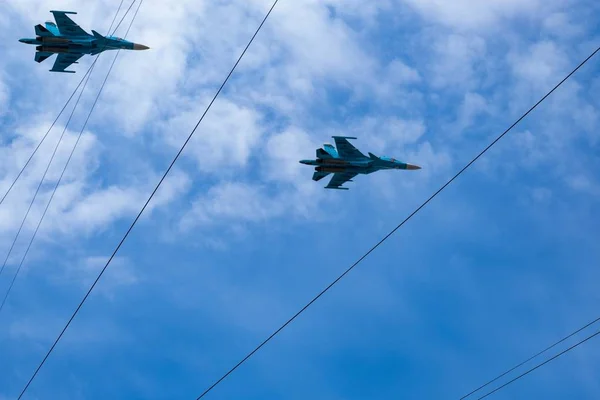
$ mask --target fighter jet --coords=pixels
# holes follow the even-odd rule
[[[50,72],[56,72],[75,73],[75,71],[67,71],[66,68],[75,63],[86,54],[95,55],[107,50],[117,50],[121,49],[134,50],[145,50],[150,48],[140,44],[133,43],[117,37],[109,36],[104,36],[93,30],[91,36],[65,14],[76,14],[76,12],[64,11],[50,11],[54,16],[56,23],[49,21],[45,22],[45,27],[40,24],[35,26],[36,39],[25,38],[18,40],[23,43],[36,45],[35,61],[40,63],[54,54],[59,53]]]
[[[402,162],[393,158],[383,156],[379,157],[369,152],[368,157],[363,154],[350,143],[347,139],[358,139],[355,137],[333,136],[337,149],[333,145],[326,143],[323,148],[316,149],[316,160],[304,160],[298,161],[303,164],[316,166],[312,179],[317,182],[331,173],[335,173],[325,189],[330,189],[349,190],[345,187],[340,186],[346,182],[352,182],[352,178],[359,174],[369,174],[384,169],[418,170],[422,167]]]

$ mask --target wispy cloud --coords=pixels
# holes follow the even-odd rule
[[[550,88],[593,46],[594,24],[577,22],[582,12],[594,20],[590,2],[492,1],[487,2],[392,0],[380,1],[281,1],[189,144],[97,289],[102,294],[87,304],[52,356],[59,359],[32,388],[31,396],[45,393],[145,397],[144,380],[152,378],[153,396],[177,397],[192,394],[236,360],[384,235]],[[593,304],[594,268],[598,187],[598,101],[588,65],[455,183],[252,360],[219,387],[225,397],[279,398],[286,389],[312,387],[331,398],[381,397],[383,393],[419,398],[445,396],[516,358],[590,310],[572,313],[575,304]],[[267,0],[213,2],[145,0],[128,38],[151,47],[147,52],[121,52],[55,199],[24,274],[14,290],[0,331],[9,363],[0,363],[0,385],[13,392],[64,322],[66,314],[87,288],[193,127],[270,4]],[[56,9],[79,11],[74,19],[87,29],[106,30],[116,6],[95,0],[24,0],[0,5],[0,25],[5,34],[0,79],[0,189],[6,189],[92,60],[83,57],[75,75],[51,74],[48,63],[33,62],[33,47],[16,43]],[[335,134],[357,136],[356,147],[423,166],[421,171],[387,171],[357,178],[349,192],[327,191],[311,180],[312,169],[299,163]],[[0,206],[0,249],[11,241],[66,119],[64,115],[6,202]],[[24,243],[36,224],[115,53],[102,55],[28,222]],[[582,382],[534,382],[520,393],[539,398]],[[65,375],[82,383],[78,390],[66,386]],[[99,388],[97,382],[111,381],[115,386]],[[446,374],[460,364],[461,375]]]

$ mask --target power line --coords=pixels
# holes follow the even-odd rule
[[[85,121],[63,169],[59,177],[44,211],[32,236],[29,243],[10,284],[0,306],[0,312],[1,312],[21,269],[39,229],[49,208],[66,170],[75,151],[92,113],[113,67],[120,52],[118,49],[117,52],[103,82]],[[67,128],[69,122],[75,110],[87,83],[86,81],[73,110],[65,127],[61,136],[61,140]],[[131,4],[119,23],[115,29],[114,34],[137,0],[134,0]],[[143,0],[139,4],[139,5],[131,21],[125,36],[126,37],[136,17]],[[122,0],[115,16],[115,20],[119,12],[123,2]],[[109,29],[109,33],[114,23],[114,19]],[[39,184],[42,185],[46,173]],[[95,60],[97,60],[100,55],[99,53]],[[18,233],[14,240],[17,241]],[[50,163],[46,171],[47,173]],[[88,79],[91,74],[90,72]],[[33,200],[30,207],[33,203]],[[50,161],[51,164],[52,159]]]
[[[594,320],[588,323],[584,326],[580,328],[568,335],[559,340],[522,362],[509,369],[508,370],[482,385],[460,398],[460,400],[466,399],[468,397],[484,388],[513,371],[519,368],[530,361],[536,358],[545,353],[559,344],[567,340],[578,333],[584,330],[590,326],[600,321],[600,316]]]
[[[385,241],[432,200],[458,177],[511,130],[515,126],[535,109],[541,103],[569,78],[600,50],[599,46],[595,51],[591,54],[546,94],[515,122],[492,142],[431,196],[389,233],[324,289],[273,333],[220,378],[201,394],[197,399],[198,400],[203,397],[253,355],[309,307],[324,294],[328,291]]]
[[[506,383],[487,393],[483,396],[477,399],[480,400],[485,398],[507,386],[519,379],[550,362],[561,356],[600,334],[600,330],[580,341],[574,345],[566,349],[543,362],[530,369],[516,377]]]
[[[100,54],[99,54],[94,61],[84,76],[85,82],[76,102],[52,154],[45,171],[42,177],[31,202],[8,252],[5,260],[0,270],[0,277],[4,270],[10,256],[22,229],[24,225],[46,176],[54,157],[77,107],[90,77],[96,62]],[[27,165],[49,132],[49,130],[40,142],[19,174],[4,196],[2,200],[4,200]],[[109,34],[121,8],[124,0],[122,0],[108,30]],[[64,110],[79,86],[79,84],[65,105]],[[62,110],[61,112],[50,128],[51,129],[62,113]],[[129,10],[125,14],[123,18],[128,14]],[[2,308],[4,303],[3,301],[0,311]],[[119,25],[124,20],[122,19]]]
[[[78,96],[72,111],[67,120],[67,122],[64,127],[59,139],[55,146],[47,166],[41,179],[30,203],[26,213],[22,220],[16,235],[15,236],[6,256],[6,258],[0,269],[0,276],[1,276],[8,261],[15,245],[16,244],[19,237],[31,210],[39,192],[45,180],[53,160],[65,134],[69,125],[70,124],[76,109],[83,94],[91,76],[99,56],[101,55],[99,53],[90,67],[90,68],[86,74],[87,78],[84,75],[85,81],[85,82]],[[0,306],[0,310],[1,312],[3,307],[4,309],[4,304],[9,293],[15,280],[19,270],[20,270],[20,267],[19,267],[15,276],[13,279]],[[109,28],[107,34],[110,34],[110,32],[118,16],[122,6],[123,6],[123,1],[125,0],[121,0],[121,2],[117,11],[114,16]],[[133,2],[127,11],[123,16],[123,17],[115,29],[115,31],[116,31],[123,20],[133,5]],[[54,198],[54,193],[53,193],[48,204],[49,206],[52,199],[53,196]],[[56,187],[58,187],[58,182],[55,187],[55,191],[56,191]],[[75,147],[77,147],[77,144],[75,144]],[[42,215],[42,219],[44,218]],[[103,46],[106,47],[106,45]],[[92,109],[93,111],[93,106]],[[91,115],[91,110],[90,113]],[[85,129],[85,124],[84,127]],[[67,163],[68,165],[68,160]],[[35,238],[35,233],[34,236]]]
[[[65,126],[51,156],[41,179],[39,183],[19,228],[13,240],[2,266],[0,269],[0,277],[6,266],[11,254],[29,214],[31,210],[43,183],[62,140],[69,124],[72,118],[90,77],[94,67],[92,65],[86,80],[73,108]],[[0,310],[3,308],[0,305]]]
[[[31,161],[33,157],[39,149],[42,143],[43,143],[54,126],[81,85],[93,68],[98,58],[97,56],[96,58],[90,66],[66,102],[56,118],[53,122],[48,130],[37,145],[36,147],[9,187],[5,193],[0,200],[0,205],[2,204],[24,171]],[[112,28],[124,1],[125,0],[121,0],[118,10],[114,17],[108,30],[109,34]],[[119,27],[123,20],[122,18],[115,30]]]
[[[257,29],[212,99],[197,123],[187,138],[151,194],[134,220],[91,286],[54,342],[41,362],[38,366],[19,396],[19,400],[26,391],[51,353],[62,337],[81,308],[93,290],[114,257],[125,241],[153,197],[163,182],[199,126],[226,84],[250,46],[259,32],[279,0],[275,0],[273,4]]]
[[[0,200],[0,205],[2,204],[28,165],[54,126],[81,85],[93,67],[96,61],[94,61],[75,89],[71,95],[46,133],[42,138],[30,156],[25,164],[15,178],[11,184],[6,192]]]

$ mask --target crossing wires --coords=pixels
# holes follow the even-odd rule
[[[226,84],[258,34],[266,21],[277,4],[280,0],[275,0],[260,24],[221,85],[196,124],[154,189],[136,217],[104,266],[75,310],[46,354],[23,389],[18,398],[21,399],[54,349],[89,296],[121,247],[159,188],[191,139],[199,126]]]
[[[92,63],[78,84],[69,97],[59,113],[35,148],[30,156],[10,185],[6,192],[2,196],[0,199],[0,205],[4,202],[7,197],[39,149],[42,144],[45,140],[73,98],[78,89],[91,72],[95,65],[100,54],[99,54]],[[121,0],[118,10],[114,17],[108,30],[110,32],[122,7],[124,0]],[[129,11],[127,11],[113,32],[114,34]]]
[[[399,229],[438,195],[457,178],[482,156],[536,108],[548,97],[595,55],[600,50],[600,46],[583,61],[518,119],[514,123],[495,139],[460,170],[407,217],[339,276],[275,331],[209,387],[196,399],[201,399],[238,368],[278,334],[299,316],[315,302],[341,280],[376,249],[381,245]]]
[[[118,50],[100,88],[84,123],[62,171],[55,185],[49,200],[42,214],[26,249],[23,255],[11,282],[0,304],[0,312],[2,311],[31,247],[59,186],[86,127],[91,115],[102,92],[119,54],[121,50]],[[4,268],[9,257],[16,242],[27,217],[30,211],[52,161],[77,105],[87,84],[87,79],[74,107],[74,108],[55,148],[49,163],[31,202],[28,210],[17,233],[2,268],[0,274]],[[137,0],[133,0],[131,4],[115,29],[114,34],[132,8]],[[125,36],[126,37],[136,17],[143,0],[139,4],[137,9],[130,23]],[[116,17],[122,5],[122,2],[115,16]],[[91,75],[91,69],[88,75],[88,80]]]

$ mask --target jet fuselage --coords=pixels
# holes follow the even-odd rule
[[[383,156],[379,157],[369,152],[367,156],[362,153],[346,140],[348,139],[357,139],[353,137],[333,136],[336,142],[337,149],[332,145],[327,143],[321,148],[316,149],[316,159],[306,159],[298,161],[302,164],[313,166],[316,168],[312,179],[318,181],[328,175],[333,173],[334,175],[326,188],[331,189],[348,189],[340,186],[345,182],[350,181],[355,176],[359,174],[369,174],[381,170],[419,170],[419,166],[403,162],[390,157]]]

